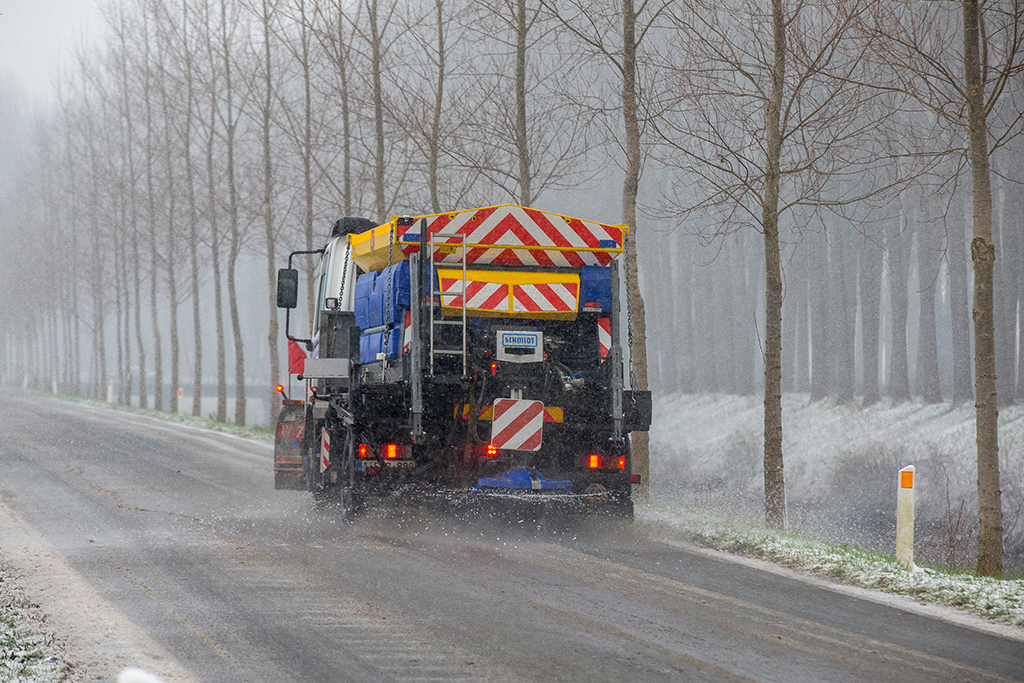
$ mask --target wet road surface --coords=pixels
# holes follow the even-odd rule
[[[1024,644],[713,557],[658,540],[656,533],[638,524],[495,522],[479,511],[456,518],[452,510],[375,508],[352,524],[333,511],[314,510],[307,493],[273,491],[271,446],[124,413],[11,392],[0,394],[0,498],[114,608],[199,681],[725,681],[1024,681]]]

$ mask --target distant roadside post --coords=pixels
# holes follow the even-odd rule
[[[914,466],[909,466],[899,470],[898,477],[897,512],[896,521],[896,558],[908,570],[915,570],[914,559],[914,506],[915,470]]]

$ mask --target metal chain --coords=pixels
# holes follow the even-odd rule
[[[629,260],[629,232],[624,237],[624,255],[627,314],[627,337],[629,352],[629,360],[628,364],[630,384],[631,389],[635,387],[635,379],[633,367],[633,342],[632,317],[631,294]]]
[[[343,266],[341,284],[339,292],[339,310],[344,306],[346,296],[346,292],[345,288],[351,247],[349,243],[349,236],[345,235],[345,256]]]

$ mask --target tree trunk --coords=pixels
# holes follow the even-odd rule
[[[934,227],[928,220],[918,222],[918,266],[920,297],[920,310],[917,361],[917,389],[926,404],[940,403],[942,399],[938,362],[935,303],[940,261],[940,256],[935,248]]]
[[[837,315],[834,330],[835,351],[834,355],[835,363],[834,369],[836,400],[840,405],[852,402],[855,397],[855,345],[856,323],[856,292],[857,250],[853,248],[852,228],[844,225],[837,229],[834,234],[835,254],[834,264],[831,270],[835,277],[834,301],[839,304],[835,308]]]
[[[636,87],[636,14],[632,0],[623,0],[623,33],[622,88],[621,92],[625,132],[626,167],[624,176],[622,205],[623,221],[633,233],[626,240],[626,259],[627,325],[631,329],[628,341],[631,389],[642,391],[648,390],[645,308],[639,285],[637,264],[636,209],[641,163],[640,136]],[[640,483],[634,492],[637,499],[646,500],[649,493],[649,432],[642,431],[631,434],[631,449],[632,471],[640,476]],[[525,0],[517,0],[522,41],[522,64],[517,60],[517,112],[525,113]],[[523,68],[523,105],[519,108],[519,68]],[[529,184],[521,184],[521,192],[530,193]],[[524,165],[523,148],[520,155],[521,172]],[[524,160],[528,170],[529,156]],[[525,122],[522,131],[525,137]]]
[[[888,385],[888,392],[894,402],[906,401],[910,399],[909,373],[907,347],[908,285],[909,254],[911,245],[909,233],[900,229],[902,220],[894,219],[891,226],[892,229],[887,239],[889,278],[891,297],[892,325],[892,342],[890,374]]]
[[[261,116],[261,125],[263,156],[263,209],[264,227],[267,250],[268,299],[269,311],[268,339],[271,385],[269,389],[270,425],[276,426],[280,409],[280,396],[276,390],[281,376],[279,345],[278,311],[276,304],[276,239],[273,216],[273,205],[274,183],[270,132],[272,124],[272,105],[274,92],[273,88],[270,39],[271,39],[271,19],[269,0],[263,0],[261,21],[263,26],[264,52],[264,95]]]
[[[440,0],[436,0],[435,5],[438,48],[436,80],[434,88],[434,99],[433,114],[428,143],[428,179],[431,211],[438,214],[441,210],[438,188],[438,175],[444,95],[444,88],[446,73],[446,64],[445,29],[443,13],[444,3]]]
[[[230,235],[229,256],[227,266],[227,282],[229,310],[234,344],[235,364],[235,424],[246,425],[246,400],[243,340],[241,334],[236,285],[236,269],[241,247],[241,241],[239,221],[239,204],[236,181],[235,157],[236,131],[237,122],[234,106],[234,96],[226,0],[221,0],[221,22],[223,58],[225,71],[224,79],[225,83],[224,92],[226,99],[225,143],[227,158],[227,175],[229,205]]]
[[[811,300],[810,326],[811,330],[810,369],[810,396],[812,401],[819,401],[827,397],[831,390],[831,376],[832,364],[829,346],[830,330],[830,302],[828,247],[827,238],[825,233],[809,235],[811,248],[808,258],[809,285]]]
[[[189,224],[188,237],[191,274],[191,289],[194,355],[193,366],[192,415],[201,416],[202,382],[202,350],[200,290],[198,248],[198,213],[195,192],[195,183],[191,158],[191,136],[193,107],[195,103],[192,63],[192,54],[188,49],[187,30],[189,25],[188,12],[188,0],[182,0],[183,49],[185,53],[186,83],[187,88],[183,143],[186,188],[189,207]]]
[[[216,95],[211,93],[210,129],[207,144],[206,157],[210,230],[211,265],[213,270],[217,359],[217,399],[216,420],[226,423],[227,400],[226,377],[225,340],[223,318],[222,289],[219,254],[220,242],[218,219],[216,180],[214,164],[214,144],[216,136]]]
[[[946,222],[947,230],[947,255],[949,271],[953,367],[953,404],[966,403],[973,398],[971,378],[971,346],[969,320],[968,281],[965,225],[963,202],[955,195],[951,203],[951,210]]]
[[[879,372],[879,345],[882,257],[882,250],[870,240],[866,238],[862,242],[860,252],[860,280],[859,285],[862,316],[862,342],[864,378],[863,383],[863,406],[869,406],[880,400]]]
[[[520,192],[519,203],[523,206],[530,206],[533,201],[531,183],[531,159],[527,132],[526,81],[526,56],[528,27],[526,17],[526,0],[516,0],[516,51],[515,74],[515,137],[519,168],[519,186]],[[635,13],[632,6],[632,0],[623,0],[623,23],[624,39],[627,32],[632,34],[635,30]],[[635,78],[635,53],[633,59],[633,74],[624,76],[623,97],[627,97],[625,79]],[[623,71],[629,68],[624,64],[630,57],[624,54]],[[631,228],[635,226],[635,222],[626,221]],[[629,164],[629,152],[627,148],[627,167]],[[634,469],[638,466],[634,456]],[[635,104],[635,86],[630,86],[634,88],[633,95]],[[627,147],[629,133],[627,128]]]
[[[998,447],[997,399],[993,311],[993,269],[996,256],[992,236],[992,204],[989,165],[988,132],[984,109],[984,84],[981,77],[980,35],[980,10],[978,0],[963,0],[965,82],[973,198],[973,235],[971,253],[975,274],[974,283],[975,389],[979,516],[979,535],[977,573],[988,576],[1002,575],[1003,538]]]
[[[375,208],[378,222],[382,225],[387,219],[387,207],[385,193],[385,151],[384,128],[384,111],[382,85],[382,39],[378,23],[378,5],[377,0],[370,0],[370,7],[369,18],[371,33],[371,71],[373,94],[375,143],[374,170],[374,186]]]
[[[999,198],[998,209],[993,212],[998,216],[998,237],[994,236],[993,240],[997,245],[1000,253],[1012,257],[1000,259],[994,266],[994,277],[996,287],[994,291],[997,388],[998,401],[1001,406],[1011,405],[1015,397],[1017,334],[1017,297],[1019,288],[1021,263],[1013,260],[1012,255],[1019,253],[1020,234],[1007,209],[1007,197],[1013,191],[1004,185],[1002,191],[994,193]]]
[[[313,193],[312,166],[313,162],[312,141],[312,107],[309,38],[309,27],[306,17],[304,0],[299,0],[300,21],[301,65],[303,76],[303,139],[302,148],[304,219],[305,251],[312,251],[314,238]],[[316,266],[314,259],[304,258],[307,288],[307,300],[308,327],[312,338],[312,326],[314,317],[315,287],[314,271]],[[376,0],[374,0],[374,14],[376,11]]]
[[[781,345],[782,282],[779,252],[778,213],[781,150],[782,144],[780,122],[786,55],[786,39],[782,0],[771,0],[774,60],[771,89],[766,109],[766,153],[765,188],[762,207],[762,220],[765,261],[765,323],[764,412],[764,463],[765,521],[770,528],[781,530],[786,527],[786,506],[783,468],[781,386]]]
[[[150,311],[154,358],[154,393],[153,408],[159,411],[163,409],[162,401],[163,389],[162,364],[162,350],[158,316],[159,312],[157,295],[158,269],[157,231],[159,222],[156,213],[156,191],[154,185],[154,165],[153,119],[149,83],[149,35],[148,26],[144,26],[145,39],[145,63],[147,82],[143,88],[146,125],[145,158],[146,173],[147,213],[150,259]],[[146,371],[140,368],[140,374]]]

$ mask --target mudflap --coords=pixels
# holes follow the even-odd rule
[[[301,402],[285,402],[280,411],[276,431],[274,451],[274,484],[276,490],[306,490],[306,485],[302,449],[302,445],[305,434],[305,422],[304,407]]]

